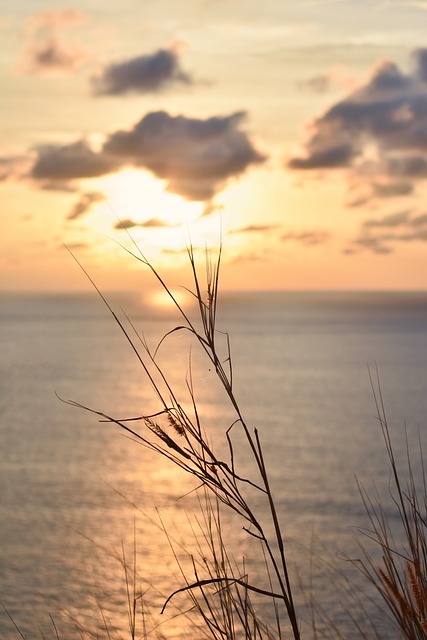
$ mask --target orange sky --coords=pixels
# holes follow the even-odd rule
[[[103,289],[131,289],[150,286],[147,270],[126,252],[133,240],[174,285],[185,281],[185,247],[190,241],[203,262],[205,247],[215,247],[222,232],[224,251],[222,286],[226,289],[423,289],[427,287],[427,216],[424,199],[427,164],[427,44],[425,33],[427,2],[372,0],[265,0],[203,0],[143,2],[135,0],[61,3],[21,0],[17,10],[0,1],[1,83],[0,183],[2,232],[0,236],[0,290],[77,290],[89,285],[63,245],[68,245]]]

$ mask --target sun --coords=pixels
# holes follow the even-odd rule
[[[120,242],[125,239],[125,228],[129,231],[133,241],[144,244],[144,250],[149,257],[162,255],[163,261],[176,263],[180,253],[186,254],[186,248],[190,245],[205,247],[218,242],[220,224],[215,214],[205,215],[206,203],[199,201],[189,201],[178,195],[166,191],[166,182],[155,178],[148,171],[128,168],[112,175],[97,179],[95,186],[92,182],[91,188],[99,189],[105,196],[105,201],[100,205],[97,218],[92,220],[95,225],[102,224],[106,229],[107,221],[113,219],[114,233],[118,235],[116,239]]]
[[[165,181],[158,180],[146,171],[133,168],[127,168],[115,174],[93,180],[87,185],[81,185],[88,190],[102,193],[106,199],[100,201],[88,212],[84,231],[86,242],[89,232],[93,238],[93,246],[97,248],[96,253],[98,260],[104,264],[108,261],[112,264],[122,259],[123,247],[128,247],[132,252],[136,246],[140,247],[146,258],[153,261],[157,268],[179,270],[188,260],[188,247],[192,247],[198,256],[205,256],[206,250],[215,249],[219,244],[223,228],[222,207],[211,203],[209,214],[206,213],[207,203],[202,201],[194,202],[167,191]],[[106,243],[110,243],[110,248],[106,252]]]
[[[190,202],[178,195],[166,191],[165,182],[155,178],[146,171],[129,168],[100,180],[100,187],[105,194],[107,202],[116,215],[122,220],[130,220],[135,224],[133,228],[151,228],[152,230],[170,227],[175,227],[192,222],[202,215],[204,207],[203,202]]]

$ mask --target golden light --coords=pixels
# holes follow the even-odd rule
[[[150,293],[148,297],[148,303],[157,308],[166,311],[175,309],[176,305],[170,295],[165,290],[161,290]],[[190,295],[183,289],[171,288],[171,293],[176,302],[182,307],[184,307],[190,303]]]
[[[99,186],[105,194],[108,203],[117,216],[122,220],[131,220],[142,228],[154,230],[169,226],[177,226],[191,222],[198,218],[203,212],[204,204],[200,202],[191,202],[178,195],[166,191],[166,182],[156,179],[146,171],[129,168],[111,176],[99,180]],[[159,221],[157,228],[153,221]]]
[[[221,235],[221,230],[226,231],[222,223],[221,206],[208,215],[203,215],[207,204],[200,201],[189,201],[182,197],[166,191],[166,182],[156,179],[147,171],[129,168],[115,174],[101,178],[91,182],[90,189],[100,190],[105,196],[105,201],[95,205],[86,218],[91,229],[97,233],[101,232],[107,237],[111,237],[112,225],[117,240],[127,246],[130,241],[126,229],[135,243],[141,248],[148,259],[157,261],[159,257],[163,267],[176,269],[188,260],[187,247],[192,246],[198,251],[218,246]],[[103,251],[103,262],[107,259]]]

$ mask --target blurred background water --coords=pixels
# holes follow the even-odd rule
[[[146,414],[157,407],[143,370],[110,315],[95,294],[2,294],[0,316],[0,451],[1,473],[0,514],[0,599],[27,638],[54,637],[51,615],[63,640],[77,639],[79,626],[105,638],[104,617],[114,637],[127,637],[126,588],[121,558],[132,559],[135,539],[139,581],[152,625],[158,624],[157,612],[172,589],[182,583],[165,535],[159,530],[158,508],[175,538],[191,551],[194,543],[187,519],[197,508],[195,492],[178,500],[193,488],[191,481],[163,460],[123,436],[113,425],[99,422],[96,416],[62,403],[55,394],[120,418]],[[340,293],[224,293],[220,300],[219,328],[229,332],[232,348],[235,391],[249,426],[259,428],[285,535],[289,557],[305,587],[312,581],[314,596],[349,640],[361,637],[344,612],[339,596],[345,595],[339,577],[322,563],[329,560],[350,577],[355,591],[369,594],[368,586],[342,556],[361,556],[354,540],[354,530],[367,524],[355,478],[387,495],[389,474],[368,373],[378,371],[396,452],[403,463],[405,456],[405,427],[416,449],[419,432],[425,442],[427,422],[427,293]],[[219,448],[233,417],[209,367],[184,331],[172,334],[162,345],[158,356],[184,403],[189,401],[185,383],[191,349],[192,375],[201,415]],[[111,296],[115,308],[123,308],[151,346],[177,323],[169,308],[134,293]],[[243,555],[255,583],[263,560],[252,552],[246,535],[230,521],[236,555]],[[367,604],[369,614],[376,619],[387,639],[396,637],[374,602]],[[161,628],[168,638],[183,634],[187,621],[179,617]],[[0,637],[7,639],[18,636],[7,614],[0,610]],[[250,473],[250,458],[236,436],[236,449],[243,473]],[[176,606],[186,609],[185,596],[176,596]],[[298,594],[303,617],[308,615]]]

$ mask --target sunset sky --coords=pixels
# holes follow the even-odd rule
[[[79,0],[69,3],[36,0],[0,1],[0,98],[1,290],[69,290],[87,289],[88,283],[64,246],[68,246],[103,289],[134,289],[147,284],[147,271],[125,251],[136,241],[145,255],[177,285],[184,276],[186,246],[190,241],[202,260],[205,247],[215,246],[221,233],[224,247],[223,289],[427,289],[427,0],[115,0]]]

